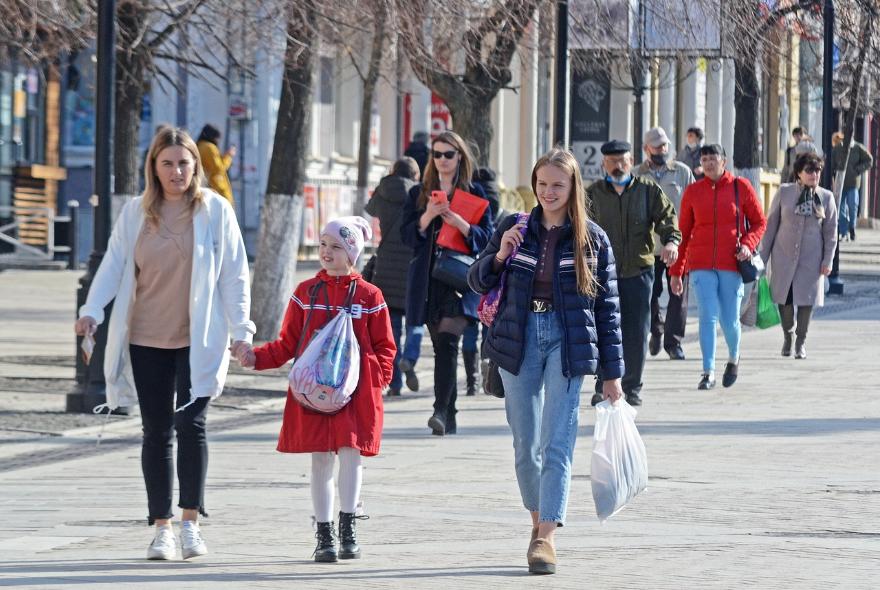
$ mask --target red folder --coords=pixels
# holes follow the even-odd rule
[[[488,200],[464,191],[460,189],[456,189],[450,202],[450,209],[461,216],[471,225],[478,224],[485,212],[489,204]],[[458,229],[444,222],[437,237],[437,245],[446,248],[467,254],[471,253],[463,235]]]

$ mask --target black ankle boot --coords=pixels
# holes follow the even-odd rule
[[[479,381],[479,368],[477,352],[475,351],[463,351],[462,353],[465,367],[467,388],[466,393],[467,396],[475,396],[477,389],[477,385]]]
[[[316,535],[317,545],[313,554],[316,562],[336,562],[338,559],[334,527],[334,523],[332,522],[318,522]]]
[[[361,551],[357,541],[356,530],[356,519],[366,519],[366,516],[359,517],[352,513],[339,512],[339,538],[340,542],[339,559],[359,559],[361,556]]]

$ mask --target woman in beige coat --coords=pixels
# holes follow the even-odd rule
[[[773,302],[779,305],[784,339],[781,355],[790,357],[792,349],[792,332],[796,333],[795,358],[806,359],[805,342],[813,307],[824,305],[824,279],[831,271],[832,260],[837,244],[838,212],[832,192],[817,186],[823,167],[822,159],[814,153],[805,153],[796,159],[793,169],[797,182],[781,185],[771,206],[767,219],[767,228],[760,247],[761,258],[770,263],[769,283]],[[797,310],[797,326],[795,330],[795,306]]]

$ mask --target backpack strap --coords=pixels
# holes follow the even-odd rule
[[[343,309],[350,312],[353,299],[357,286],[357,280],[353,279],[350,283],[348,293],[346,298],[343,304]]]
[[[301,352],[301,348],[310,322],[319,291],[323,290],[325,293],[325,297],[327,297],[326,290],[326,286],[323,281],[318,281],[310,290],[309,310],[306,315],[306,319],[302,328],[301,333],[294,351],[294,358],[298,358]]]

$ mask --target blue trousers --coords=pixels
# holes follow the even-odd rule
[[[557,312],[540,313],[528,312],[524,345],[525,352],[518,376],[499,368],[505,391],[505,409],[513,437],[516,475],[524,507],[531,512],[539,512],[539,521],[564,523],[571,477],[572,461],[578,426],[578,412],[583,376],[567,379],[562,372],[562,329]]]
[[[739,318],[740,306],[744,291],[742,279],[737,271],[711,270],[695,270],[690,272],[690,285],[697,298],[699,317],[699,338],[703,361],[703,371],[707,373],[715,370],[716,325],[719,321],[728,347],[730,362],[738,362],[741,336],[741,327]]]
[[[402,374],[397,365],[400,358],[405,358],[411,361],[414,366],[420,355],[422,341],[424,333],[424,326],[406,326],[404,347],[401,346],[401,338],[403,334],[403,327],[405,320],[405,314],[402,310],[389,309],[393,335],[398,352],[394,359],[394,363],[392,380],[388,387],[395,389],[402,389]]]
[[[844,189],[841,195],[838,228],[838,235],[844,235],[853,233],[858,215],[859,199],[859,189],[854,188]]]

